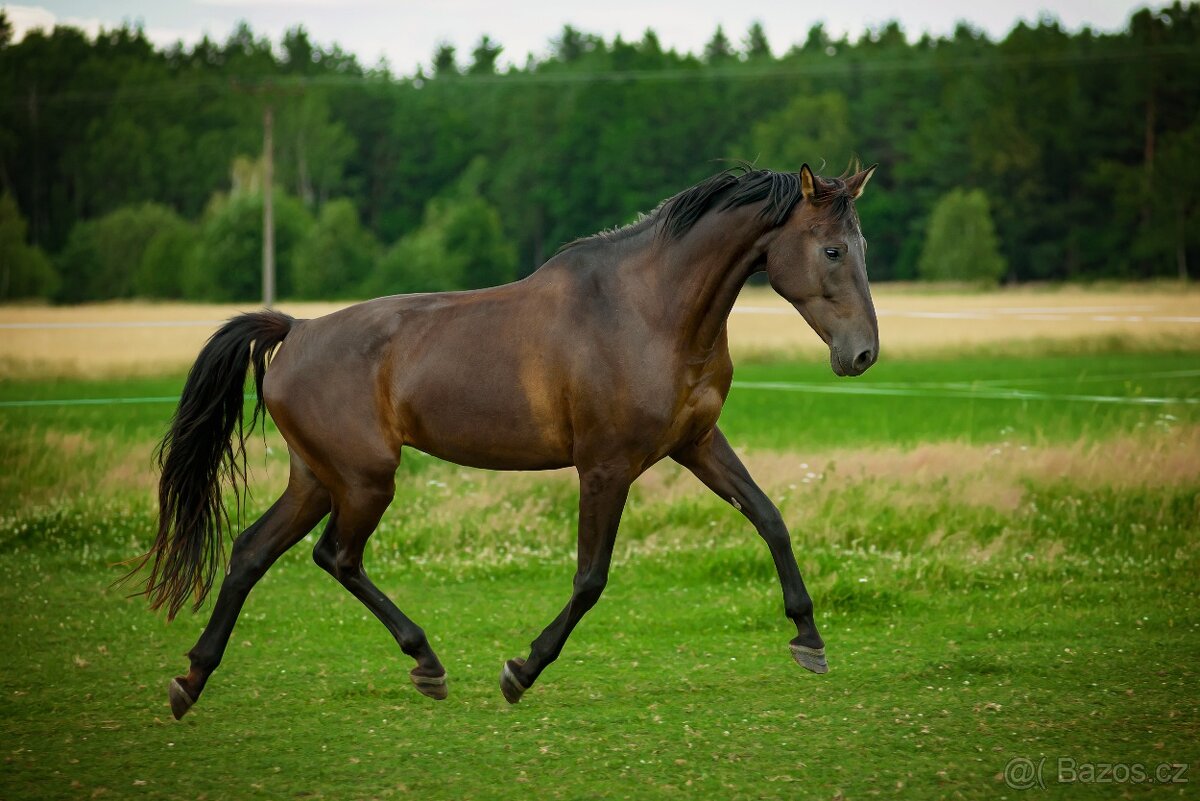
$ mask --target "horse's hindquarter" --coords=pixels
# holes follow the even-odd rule
[[[344,471],[385,471],[394,469],[402,442],[390,416],[386,414],[385,356],[394,335],[396,318],[389,298],[354,305],[324,317],[296,322],[275,355],[266,374],[263,390],[265,406],[288,443],[325,482]]]

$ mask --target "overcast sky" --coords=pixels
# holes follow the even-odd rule
[[[69,24],[91,31],[129,21],[142,24],[151,40],[163,46],[181,39],[190,45],[206,33],[221,42],[239,20],[247,20],[255,32],[277,42],[285,29],[302,23],[319,44],[337,43],[357,55],[364,66],[373,66],[384,55],[396,73],[409,74],[420,64],[427,64],[436,45],[444,39],[458,47],[461,62],[466,61],[475,42],[485,33],[506,47],[500,62],[523,64],[528,53],[541,56],[565,23],[609,39],[619,33],[627,40],[640,39],[646,28],[654,28],[664,46],[698,53],[720,23],[736,44],[753,20],[762,21],[777,55],[804,36],[810,26],[820,20],[835,37],[847,33],[856,38],[863,30],[897,18],[912,40],[924,32],[945,34],[964,18],[993,37],[1001,37],[1020,19],[1035,21],[1041,13],[1050,13],[1072,30],[1088,25],[1101,30],[1122,29],[1132,10],[1146,4],[1111,0],[1001,0],[972,7],[958,0],[856,0],[852,2],[821,2],[749,0],[691,0],[685,3],[648,0],[537,0],[515,3],[451,0],[439,3],[366,0],[113,0],[106,2],[56,0],[33,4],[2,4],[20,37],[30,28]]]

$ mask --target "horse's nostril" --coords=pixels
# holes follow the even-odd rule
[[[873,360],[873,352],[870,348],[861,352],[854,361],[853,365],[856,370],[864,370],[872,364]]]

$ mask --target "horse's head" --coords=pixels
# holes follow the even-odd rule
[[[854,205],[874,171],[874,166],[843,180],[818,177],[805,163],[798,174],[804,199],[776,232],[766,251],[766,269],[771,286],[795,307],[830,349],[830,362],[834,373],[840,376],[860,375],[876,361],[879,348],[878,325],[866,274],[866,246]]]

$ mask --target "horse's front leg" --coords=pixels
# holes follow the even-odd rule
[[[606,584],[618,527],[632,480],[627,464],[580,467],[580,507],[578,527],[578,562],[571,597],[564,609],[532,643],[529,658],[509,660],[504,666],[500,680],[502,692],[509,703],[516,703],[547,666],[556,659],[571,632],[586,612],[597,603]]]
[[[719,428],[715,427],[702,438],[671,456],[687,468],[715,493],[741,511],[756,528],[769,547],[782,586],[785,614],[796,624],[797,636],[789,643],[795,661],[803,667],[816,673],[828,672],[823,642],[815,624],[812,601],[805,587],[791,544],[789,532],[777,508],[753,480]]]

